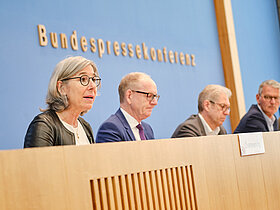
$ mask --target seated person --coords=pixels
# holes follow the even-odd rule
[[[94,101],[97,94],[97,90],[101,80],[98,75],[97,67],[92,61],[77,55],[76,57],[69,57],[59,62],[56,66],[50,78],[46,100],[48,106],[46,110],[36,116],[30,124],[25,137],[24,148],[31,147],[56,146],[59,145],[78,145],[94,143],[94,139],[92,129],[90,125],[84,119],[80,117],[91,109]]]
[[[111,115],[100,127],[97,134],[96,141],[97,143],[108,142],[131,141],[149,139],[154,139],[154,134],[152,129],[150,125],[142,121],[150,116],[154,107],[157,105],[159,99],[159,95],[157,95],[157,87],[154,81],[147,74],[138,72],[134,72],[127,75],[123,77],[119,85],[118,92],[119,90],[120,107],[115,114]]]
[[[204,89],[199,95],[198,100],[198,109],[199,113],[196,115],[192,115],[185,121],[178,126],[174,132],[171,138],[194,137],[198,136],[217,135],[221,135],[227,133],[225,129],[222,125],[230,111],[230,104],[229,99],[231,96],[231,92],[228,88],[218,85],[207,85]]]
[[[278,131],[278,122],[276,117],[274,114],[278,111],[280,102],[280,85],[277,81],[273,80],[267,80],[262,82],[259,88],[257,96],[256,94],[257,105],[253,104],[250,108],[248,112],[243,116],[234,132],[235,133],[260,132]]]

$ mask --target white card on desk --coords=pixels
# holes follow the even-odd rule
[[[261,132],[256,132],[258,133],[242,133],[238,134],[239,138],[239,142],[240,146],[241,156],[251,155],[256,154],[264,153],[265,151],[264,145],[263,136]]]

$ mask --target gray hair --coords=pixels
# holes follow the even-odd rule
[[[125,97],[125,93],[128,89],[132,89],[136,88],[136,87],[141,79],[150,79],[152,80],[150,76],[144,73],[140,72],[132,72],[123,77],[120,83],[118,88],[120,103],[122,103],[123,102]]]
[[[203,103],[205,100],[214,101],[214,102],[219,99],[219,98],[222,93],[226,94],[228,98],[230,98],[232,94],[231,90],[223,86],[219,85],[207,85],[199,95],[198,100],[198,108],[199,112],[203,111],[204,107],[203,108]]]
[[[263,82],[262,82],[260,86],[259,87],[258,94],[261,95],[262,93],[263,88],[265,85],[270,86],[274,88],[276,88],[280,90],[280,83],[274,80],[267,80]]]
[[[46,104],[48,105],[47,109],[40,111],[52,110],[58,112],[65,110],[68,106],[68,101],[67,96],[61,94],[58,90],[57,86],[57,82],[62,80],[70,78],[77,73],[89,65],[90,65],[94,68],[93,69],[95,76],[99,76],[97,68],[93,61],[87,59],[81,56],[77,56],[73,57],[68,57],[57,64],[54,70],[50,79],[46,98]],[[86,112],[84,112],[80,114],[82,115]]]

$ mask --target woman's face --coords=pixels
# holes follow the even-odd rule
[[[69,105],[67,109],[73,110],[73,112],[77,112],[80,113],[91,109],[97,93],[97,88],[95,84],[92,79],[90,79],[89,84],[86,86],[82,85],[80,81],[80,78],[75,78],[77,79],[71,79],[67,81],[68,82],[63,85],[62,84],[63,88],[64,94],[66,94],[68,99]],[[77,77],[82,77],[80,76],[86,75],[91,78],[94,77],[95,76],[92,65],[89,65],[83,69],[74,75],[73,74],[72,78]]]

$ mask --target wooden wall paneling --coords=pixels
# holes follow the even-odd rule
[[[263,158],[266,154],[247,156],[241,157],[240,154],[238,139],[237,141],[235,141],[233,146],[234,150],[234,155],[237,180],[239,190],[241,206],[241,209],[256,210],[267,209],[267,201],[264,182],[264,178],[262,166],[260,158]]]
[[[276,132],[270,133],[263,133],[265,150],[265,154],[261,155],[260,156],[261,161],[261,165],[263,172],[264,183],[266,195],[267,203],[267,208],[270,209],[280,209],[280,204],[279,200],[280,196],[280,169],[279,165],[280,161],[280,132]]]
[[[174,167],[172,168],[171,169],[171,174],[173,186],[172,187],[174,194],[175,201],[176,207],[176,209],[181,209],[179,192],[178,188],[179,188],[178,184],[177,175],[176,168]]]
[[[0,197],[4,197],[6,199],[4,203],[6,205],[3,209],[7,210],[28,209],[39,209],[43,210],[54,209],[69,209],[69,202],[63,202],[65,201],[69,201],[70,197],[69,197],[67,177],[64,166],[63,153],[58,152],[59,149],[50,150],[46,148],[41,148],[35,150],[31,149],[12,151],[5,151],[1,152],[1,164],[3,169],[2,174],[3,185],[1,185],[0,193]],[[51,201],[48,199],[50,194],[53,194],[54,190],[56,192]],[[49,169],[51,165],[52,170]]]
[[[158,197],[160,209],[166,209],[166,206],[164,200],[163,186],[161,170],[160,169],[155,171],[156,181],[157,185],[156,183],[158,193]]]
[[[210,209],[226,209],[237,210],[241,209],[239,193],[238,189],[236,173],[234,156],[231,141],[237,137],[232,135],[228,135],[225,139],[217,138],[211,140],[213,141],[207,141],[203,142],[203,146],[204,150],[202,155],[203,155],[206,179],[207,179],[207,186],[210,203]],[[194,169],[194,173],[196,172]]]
[[[125,175],[121,175],[120,178],[121,181],[120,182],[121,195],[122,201],[122,205],[124,210],[129,210],[129,202],[127,188],[125,177]]]
[[[91,180],[90,182],[91,188],[92,204],[93,210],[96,210],[101,209],[101,201],[99,192],[100,192],[98,184],[98,180]]]
[[[154,204],[152,196],[152,193],[151,184],[149,171],[145,171],[144,173],[144,177],[146,190],[146,194],[148,209],[154,209]]]
[[[2,186],[2,188],[8,189],[7,187],[9,186],[5,186],[5,182],[7,174],[6,173],[5,165],[4,161],[5,161],[4,153],[0,153],[0,171],[3,173],[0,173],[0,186]],[[6,198],[6,194],[3,190],[1,191],[0,189],[0,209],[4,209],[8,208],[9,204],[6,204],[6,202],[10,201],[8,200],[10,199]],[[5,191],[7,191],[6,189]]]
[[[120,185],[120,180],[119,176],[113,176],[112,181],[114,194],[115,206],[116,210],[122,210],[121,196]]]
[[[116,208],[115,197],[114,193],[115,193],[113,189],[113,183],[112,181],[113,177],[107,177],[105,180],[106,189],[107,193],[108,205],[108,207],[110,210],[114,210]]]
[[[133,185],[132,181],[131,174],[127,174],[125,175],[127,188],[128,196],[129,203],[130,209],[136,209],[136,205],[135,201],[134,197],[135,198],[134,194]]]
[[[144,177],[144,173],[142,172],[140,172],[139,174],[138,172],[139,182],[140,193],[142,205],[143,210],[147,210],[148,209],[148,205],[147,196],[146,190]]]
[[[160,210],[159,199],[159,195],[157,189],[158,189],[155,175],[155,171],[153,170],[149,172],[150,176],[151,185],[152,197],[154,206],[154,210]]]
[[[164,171],[166,171],[166,177],[168,189],[168,193],[170,201],[170,206],[172,210],[174,209],[175,210],[176,208],[175,197],[173,187],[171,171],[171,168],[168,168]]]
[[[280,143],[279,138],[280,132],[263,133],[266,152],[262,154],[244,157],[240,157],[238,135],[213,136],[166,140],[157,140],[138,144],[138,142],[95,145],[25,149],[12,151],[0,151],[0,192],[1,208],[11,210],[47,209],[70,210],[83,209],[87,210],[114,209],[184,209],[198,210],[227,209],[233,210],[248,209],[276,210],[280,209],[279,195],[280,191],[280,165]]]
[[[196,190],[195,183],[195,177],[193,171],[192,165],[188,165],[190,166],[185,167],[186,171],[187,171],[186,176],[187,174],[188,186],[190,199],[191,209],[198,209],[197,202]]]
[[[192,198],[191,194],[193,193],[190,193],[191,189],[189,188],[191,188],[189,182],[190,184],[189,179],[187,175],[188,174],[187,171],[187,166],[185,167],[181,167],[182,177],[182,183],[184,186],[184,192],[186,200],[186,205],[187,209],[193,209],[192,206],[193,208],[192,202]]]
[[[133,175],[132,173],[132,180],[134,193],[134,197],[136,205],[136,209],[138,210],[142,210],[143,208],[142,209],[142,204],[140,192],[140,186],[138,178],[139,179],[138,173],[134,173]]]
[[[177,176],[178,182],[178,186],[180,201],[180,205],[182,210],[186,210],[186,199],[184,191],[185,191],[183,183],[182,172],[182,167],[176,167]]]
[[[106,188],[105,179],[108,179],[106,178],[100,178],[99,180],[98,178],[99,192],[101,200],[101,208],[104,210],[108,210],[109,208],[108,204],[109,202],[109,198],[107,196],[107,192]]]
[[[169,210],[171,209],[171,205],[170,200],[168,189],[168,184],[166,170],[164,169],[159,171],[161,172],[161,179],[162,183],[163,193],[164,201],[166,209]]]
[[[220,47],[223,65],[224,75],[226,87],[232,90],[232,96],[230,100],[231,106],[230,118],[232,131],[234,131],[243,115],[244,115],[246,111],[245,104],[241,74],[236,39],[235,34],[234,23],[231,4],[231,0],[214,0],[217,24],[217,28],[219,36]]]
[[[267,209],[267,202],[265,189],[264,182],[263,183],[264,178],[262,172],[262,166],[261,162],[258,158],[249,156],[245,156],[247,157],[237,158],[236,160],[237,166],[236,166],[238,181],[238,185],[239,189],[240,197],[242,197],[241,201],[242,209],[249,209],[256,210]]]
[[[64,155],[64,163],[66,171],[68,184],[68,188],[72,198],[69,201],[69,205],[74,209],[80,209],[78,208],[87,209],[92,208],[92,197],[87,196],[91,193],[91,189],[90,184],[91,180],[97,180],[100,187],[106,187],[105,179],[99,181],[100,176],[98,177],[94,176],[96,172],[102,170],[102,165],[95,157],[95,153],[98,153],[98,149],[96,149],[92,144],[87,146],[78,146],[78,150],[76,146],[68,146],[62,147]],[[101,198],[100,196],[100,205],[104,205],[106,209],[108,205],[107,199],[107,195],[103,193]],[[108,173],[105,167],[103,171]],[[101,178],[105,178],[104,176]]]

